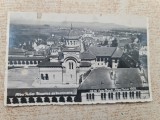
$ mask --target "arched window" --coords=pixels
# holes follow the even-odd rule
[[[94,93],[92,93],[92,100],[94,100]]]
[[[127,100],[127,92],[125,92],[125,96]]]
[[[46,74],[46,80],[49,80],[48,74]]]
[[[132,98],[134,98],[134,92],[132,92]]]
[[[136,91],[136,98],[139,98],[139,93],[140,92]]]
[[[123,91],[123,97],[125,100],[125,93]]]
[[[111,99],[113,99],[113,93],[111,93]]]
[[[103,93],[101,93],[101,100],[103,100]]]
[[[110,99],[111,98],[111,94],[109,92],[108,94],[108,98]]]
[[[88,101],[89,97],[88,94],[86,94],[86,98]]]
[[[118,97],[120,100],[120,92],[118,92]]]
[[[71,62],[69,62],[69,69],[71,69]]]
[[[104,93],[104,99],[106,99],[106,93]]]
[[[139,98],[141,98],[141,91],[139,91]]]
[[[91,99],[91,94],[89,94],[89,99]]]
[[[71,67],[73,70],[73,61],[71,64],[72,67]]]

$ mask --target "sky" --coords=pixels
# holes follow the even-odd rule
[[[11,23],[14,23],[19,24],[17,23],[24,24],[48,24],[46,23],[52,24],[52,22],[91,22],[108,23],[112,23],[120,25],[122,25],[130,27],[142,28],[146,28],[147,26],[147,18],[142,16],[128,15],[108,15],[88,14],[72,14],[54,13],[43,13],[39,16],[41,16],[41,18],[36,17],[38,16],[36,12],[12,12],[10,13],[9,14],[9,18]]]

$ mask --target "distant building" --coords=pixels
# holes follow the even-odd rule
[[[21,57],[26,55],[27,50],[26,50],[19,48],[9,48],[9,53],[8,53],[10,58],[10,56],[15,57]]]

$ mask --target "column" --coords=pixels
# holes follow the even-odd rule
[[[25,97],[27,103],[29,103],[29,97]]]
[[[67,96],[64,96],[64,101],[67,102]]]
[[[42,103],[46,102],[45,101],[45,97],[39,97],[42,99]]]
[[[26,65],[26,61],[24,61],[25,66]]]
[[[19,103],[21,103],[21,98],[17,98]]]
[[[22,66],[22,59],[20,62]]]
[[[28,61],[28,65],[30,65],[30,61]]]
[[[37,97],[33,97],[33,98],[35,102],[36,104],[37,102]]]
[[[13,98],[9,98],[9,99],[11,103],[12,105],[13,103]]]
[[[57,98],[57,102],[60,102],[60,97],[59,96],[55,97]]]
[[[38,65],[38,61],[36,61],[37,66]]]
[[[49,102],[52,102],[52,97],[47,97],[49,98]]]
[[[76,97],[72,96],[71,95],[72,101],[73,102],[75,102],[74,99]]]

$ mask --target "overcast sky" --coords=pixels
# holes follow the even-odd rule
[[[109,23],[113,23],[121,25],[124,25],[130,27],[146,28],[147,26],[147,18],[145,17],[129,15],[126,16],[122,15],[117,16],[113,15],[93,15],[77,14],[73,14],[51,13],[42,13],[41,19],[37,19],[37,13],[35,12],[11,12],[9,16],[10,16],[10,19],[11,23],[16,23],[33,24],[37,23],[35,24],[43,23],[45,24],[53,22],[92,22]]]

